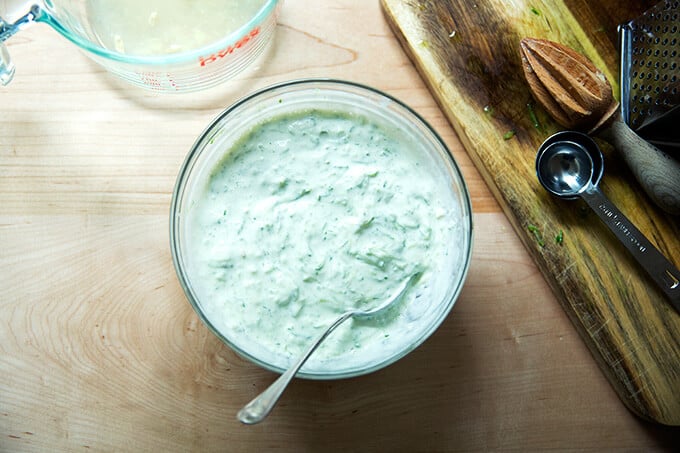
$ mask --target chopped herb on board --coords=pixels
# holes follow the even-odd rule
[[[530,223],[527,228],[534,236],[536,240],[538,245],[545,248],[545,241],[542,233],[540,229],[536,226]],[[564,241],[564,232],[560,229],[554,238],[555,244],[562,245]]]
[[[541,231],[535,225],[531,224],[528,225],[528,230],[533,234],[539,246],[544,247],[545,245]]]
[[[539,122],[537,117],[532,103],[527,103],[527,107],[531,121],[534,127],[539,131],[543,130],[542,129],[540,122]]]
[[[534,15],[538,16],[542,15],[541,14],[540,10],[536,9],[538,8],[532,7],[531,6],[531,11]]]
[[[516,133],[515,130],[509,130],[503,135],[503,139],[506,140],[508,140],[514,137]]]

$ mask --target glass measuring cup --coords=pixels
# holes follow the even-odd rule
[[[211,87],[236,75],[264,51],[274,34],[280,2],[276,0],[253,0],[246,2],[231,0],[216,0],[193,2],[202,8],[201,15],[187,17],[180,9],[172,9],[181,3],[170,0],[157,2],[164,15],[148,8],[151,2],[92,0],[45,0],[32,6],[26,14],[9,24],[0,17],[0,83],[6,86],[12,79],[15,69],[4,42],[27,25],[36,22],[46,23],[84,51],[86,55],[110,72],[133,85],[160,92],[189,92]],[[102,26],[112,24],[111,18],[119,19],[123,28],[128,27],[140,8],[146,8],[141,23],[138,19],[135,26],[147,22],[148,28],[135,30],[134,39],[124,40],[114,32],[103,33]],[[176,28],[164,30],[166,35],[172,34],[172,43],[163,48],[163,37],[153,36],[159,29],[158,23],[167,25],[171,21]],[[220,17],[229,18],[235,17],[243,14],[243,21],[229,26],[219,21]],[[250,3],[250,11],[242,10],[245,3]],[[191,22],[209,19],[210,24]],[[130,51],[131,43],[135,49]],[[149,44],[145,49],[142,44]]]

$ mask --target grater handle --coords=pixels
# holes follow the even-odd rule
[[[616,148],[642,187],[656,205],[668,213],[676,215],[680,214],[680,162],[649,143],[636,134],[632,129],[619,118],[615,118],[606,129],[602,131],[602,136]]]

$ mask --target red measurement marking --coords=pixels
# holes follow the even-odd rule
[[[142,83],[148,86],[157,88],[161,87],[161,83],[156,74],[154,73],[139,73],[138,71],[137,75],[139,76]]]
[[[231,54],[238,49],[244,46],[255,37],[260,33],[260,27],[256,27],[249,32],[249,33],[234,44],[218,52],[205,57],[199,57],[200,66],[205,66],[209,63],[211,63]]]
[[[169,73],[166,73],[166,78],[171,87],[175,89],[175,90],[179,90],[179,88],[177,84]]]

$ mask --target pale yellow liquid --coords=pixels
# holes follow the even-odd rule
[[[103,47],[121,53],[140,56],[163,55],[191,51],[214,43],[245,26],[265,4],[265,0],[89,0],[87,11],[93,28]]]

